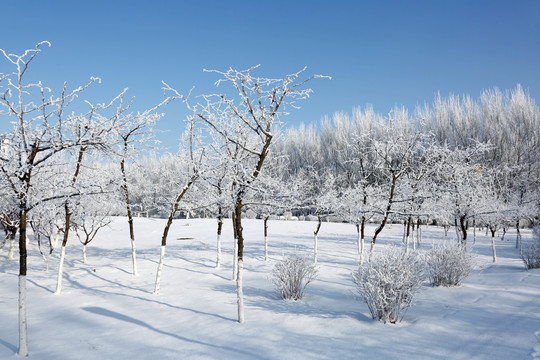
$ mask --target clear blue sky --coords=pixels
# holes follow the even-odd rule
[[[308,72],[329,75],[334,79],[313,81],[312,86],[315,92],[311,99],[302,103],[302,108],[283,120],[290,124],[317,122],[324,116],[339,111],[350,111],[354,107],[372,104],[377,112],[386,113],[395,105],[403,105],[411,110],[418,104],[431,103],[435,94],[468,93],[476,98],[484,88],[512,89],[519,83],[540,103],[540,1],[496,1],[492,0],[422,1],[292,1],[158,1],[78,1],[8,0],[2,2],[0,9],[0,48],[16,54],[44,39],[50,41],[53,46],[43,51],[31,75],[56,89],[64,79],[74,86],[83,83],[91,76],[101,77],[103,82],[88,95],[104,101],[128,86],[130,95],[135,97],[135,109],[144,109],[162,100],[161,79],[185,93],[194,85],[199,92],[207,91],[216,79],[215,75],[201,72],[203,68],[226,69],[230,67],[241,69],[261,63],[260,76],[275,76],[292,73],[308,65]],[[170,131],[157,136],[173,152],[187,111],[179,103],[162,109],[167,114],[157,128]],[[0,72],[6,72],[6,62],[1,61]]]

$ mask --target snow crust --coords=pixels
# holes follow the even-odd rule
[[[356,270],[359,262],[356,228],[350,224],[323,223],[318,238],[318,258],[319,276],[306,289],[305,297],[298,302],[281,300],[269,278],[275,262],[285,255],[299,254],[313,257],[313,235],[317,222],[269,221],[268,238],[269,261],[265,262],[264,228],[262,220],[245,220],[244,284],[245,325],[237,322],[236,284],[231,278],[233,245],[231,220],[225,221],[223,230],[221,268],[215,269],[217,220],[205,219],[175,220],[171,230],[162,274],[160,295],[153,294],[155,276],[160,254],[161,234],[167,220],[136,218],[139,276],[132,276],[131,250],[127,218],[116,218],[109,228],[104,229],[87,248],[87,265],[82,262],[80,243],[71,238],[66,250],[62,294],[54,295],[60,248],[53,255],[48,273],[34,241],[30,243],[27,282],[29,354],[32,359],[314,359],[540,359],[540,271],[526,271],[514,243],[515,233],[507,232],[504,242],[496,238],[497,262],[492,263],[491,238],[480,231],[472,251],[477,254],[475,268],[458,288],[423,287],[402,323],[396,325],[379,323],[371,319],[366,304],[356,299],[351,273]],[[18,263],[0,253],[0,359],[16,359],[18,339]],[[393,225],[382,232],[374,251],[391,244],[400,244],[402,237],[402,225]],[[419,251],[431,248],[430,244],[444,239],[444,230],[434,227],[423,227],[423,241]],[[532,240],[530,231],[523,231],[523,242]],[[375,228],[369,226],[366,241]]]

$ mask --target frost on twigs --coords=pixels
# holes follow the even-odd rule
[[[318,269],[313,263],[313,262],[305,257],[295,255],[291,256],[285,257],[274,266],[271,279],[282,299],[286,300],[291,299],[296,301],[302,299],[306,286],[318,276]]]
[[[465,247],[456,242],[445,242],[434,247],[426,256],[427,270],[432,286],[456,286],[460,284],[462,280],[468,276],[473,267],[473,256],[467,252]]]
[[[407,310],[413,303],[413,296],[420,287],[423,280],[423,263],[418,255],[411,253],[406,255],[400,247],[391,247],[373,256],[371,261],[363,264],[352,274],[356,289],[362,299],[366,302],[373,319],[384,322],[396,323],[402,320]]]
[[[540,227],[536,227],[533,231],[533,242],[529,244],[525,248],[522,255],[523,260],[527,269],[536,269],[540,268]]]

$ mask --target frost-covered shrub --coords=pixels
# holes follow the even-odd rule
[[[305,288],[318,274],[318,271],[312,260],[299,256],[295,255],[293,256],[285,257],[274,266],[271,279],[282,299],[300,300],[303,296]]]
[[[465,248],[456,242],[445,242],[434,247],[426,256],[426,267],[432,286],[456,286],[460,284],[462,280],[468,276],[473,267],[473,259],[471,254],[467,252]]]
[[[527,269],[536,269],[540,268],[540,227],[536,227],[533,231],[533,242],[527,245],[523,251],[522,258],[524,262]]]
[[[353,280],[360,296],[366,303],[373,318],[383,322],[395,323],[401,321],[407,310],[413,303],[413,296],[420,287],[423,280],[423,263],[418,255],[413,253],[405,254],[403,249],[396,247],[391,247],[378,254],[375,254],[370,262],[362,264],[357,271],[353,272]]]

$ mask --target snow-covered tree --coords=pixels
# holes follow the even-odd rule
[[[47,169],[54,159],[63,158],[75,164],[78,158],[75,154],[82,150],[86,151],[109,148],[109,136],[111,132],[110,118],[97,116],[108,104],[85,104],[89,109],[86,113],[80,114],[69,111],[70,105],[79,99],[85,89],[99,80],[92,77],[87,84],[70,90],[65,82],[57,94],[40,82],[28,82],[26,76],[33,61],[45,46],[50,46],[49,42],[42,42],[19,55],[0,50],[3,58],[14,69],[0,74],[0,115],[12,123],[12,130],[2,134],[2,149],[0,157],[1,183],[5,185],[5,201],[18,217],[19,245],[19,356],[28,356],[26,302],[27,250],[26,246],[28,215],[37,206],[48,201],[71,198],[80,196],[80,191],[69,186],[56,193],[49,191],[50,183],[38,181],[37,175]]]
[[[173,196],[168,199],[169,203],[169,212],[166,224],[162,235],[161,244],[160,259],[158,265],[154,290],[154,294],[159,294],[160,290],[162,271],[165,258],[165,252],[168,234],[174,218],[180,208],[181,203],[185,203],[186,195],[199,179],[205,171],[206,166],[205,149],[199,142],[200,139],[196,137],[197,130],[191,116],[187,122],[187,127],[183,145],[176,156],[176,162],[182,166],[175,167],[175,172],[167,174],[166,180],[171,187]]]
[[[308,97],[312,90],[304,87],[309,80],[322,76],[315,75],[298,82],[302,71],[277,79],[257,77],[252,74],[258,66],[240,72],[231,68],[226,71],[210,70],[220,76],[215,86],[231,85],[231,91],[201,96],[202,101],[193,106],[185,96],[183,98],[195,117],[209,126],[212,131],[223,137],[231,154],[232,194],[233,211],[232,216],[235,241],[238,245],[238,274],[237,279],[238,319],[239,323],[244,323],[243,272],[244,239],[242,223],[242,212],[245,202],[245,198],[261,173],[274,138],[274,132],[280,117],[289,107],[296,108],[295,102]],[[179,95],[175,90],[166,85],[165,89]]]
[[[116,130],[119,140],[120,138],[118,154],[122,178],[121,185],[121,189],[123,193],[128,221],[132,252],[133,275],[138,275],[136,256],[135,234],[133,220],[132,204],[130,198],[130,192],[126,169],[129,159],[134,157],[139,152],[141,147],[148,146],[153,136],[153,125],[162,116],[154,111],[172,99],[166,98],[162,103],[153,108],[141,112],[135,113],[129,112],[132,103],[125,105],[121,101],[118,107],[117,115],[114,119],[116,126]]]

